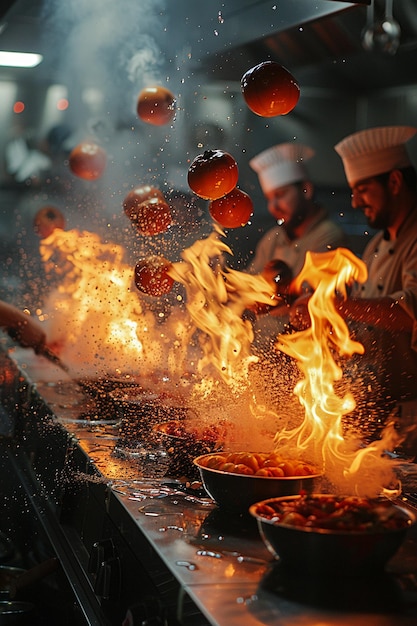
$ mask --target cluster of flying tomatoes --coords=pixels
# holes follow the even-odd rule
[[[250,196],[237,186],[239,172],[236,160],[227,151],[210,149],[195,157],[188,169],[188,186],[198,196],[210,202],[208,208],[212,219],[224,228],[237,228],[247,224],[253,213],[253,204]],[[266,61],[248,70],[241,79],[241,91],[248,108],[257,115],[264,117],[272,117],[289,113],[297,104],[300,93],[298,83],[287,69],[273,61]],[[124,212],[141,235],[150,236],[166,232],[172,223],[171,209],[162,192],[156,187],[145,185],[129,191],[123,202]],[[176,112],[176,101],[174,95],[163,86],[149,86],[140,92],[137,101],[137,114],[142,121],[157,126],[168,124],[174,119]],[[168,273],[172,264],[162,256],[154,255],[140,260],[135,266],[135,284],[140,291],[152,296],[160,296],[169,292],[174,282]],[[70,152],[69,167],[73,174],[85,180],[95,180],[101,177],[105,170],[107,162],[107,152],[94,142],[81,142]],[[56,228],[64,228],[65,220],[59,210],[54,207],[43,207],[35,217],[35,229],[41,237],[46,237]]]

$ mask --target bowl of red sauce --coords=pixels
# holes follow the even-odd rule
[[[250,506],[249,513],[256,519],[261,537],[269,551],[281,562],[282,566],[300,574],[309,575],[367,576],[373,573],[381,573],[404,541],[410,527],[415,524],[416,518],[413,512],[404,506],[384,497],[367,497],[312,493],[286,497],[270,498],[256,503]]]

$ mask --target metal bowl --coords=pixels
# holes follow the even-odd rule
[[[286,569],[308,576],[316,575],[334,576],[365,576],[383,571],[386,564],[397,551],[405,539],[408,528],[416,521],[415,515],[404,507],[393,503],[386,498],[362,498],[372,515],[377,516],[382,507],[388,517],[396,520],[396,526],[388,528],[381,522],[367,521],[366,528],[360,525],[359,520],[351,521],[343,528],[331,528],[329,521],[319,521],[324,527],[299,526],[278,521],[283,505],[312,500],[324,503],[324,499],[340,502],[342,496],[312,493],[307,496],[296,495],[289,497],[272,498],[253,504],[248,511],[256,519],[261,537],[269,550],[281,563]],[[277,511],[272,516],[268,510]]]
[[[167,451],[169,462],[168,474],[173,477],[184,477],[192,479],[198,478],[198,471],[193,462],[194,458],[199,455],[220,450],[222,443],[213,430],[209,436],[202,431],[201,433],[192,428],[183,420],[170,420],[170,421],[157,424],[153,427],[153,434],[156,441]]]
[[[32,602],[14,601],[0,601],[0,624],[18,626],[29,626],[34,624],[34,618],[35,606]]]
[[[120,420],[120,440],[119,445],[124,445],[128,447],[133,447],[138,444],[142,445],[152,440],[152,427],[158,423],[173,419],[185,419],[190,412],[180,397],[161,394],[147,390],[139,390],[132,387],[128,387],[114,390],[110,396],[116,408],[116,413]]]
[[[205,458],[210,455],[204,454],[194,459],[194,463],[199,470],[203,486],[210,497],[223,509],[246,514],[250,506],[254,503],[267,498],[297,494],[303,491],[311,492],[317,487],[317,483],[321,478],[322,474],[314,474],[305,476],[273,477],[238,474],[211,468],[204,465]]]
[[[0,599],[5,600],[9,599],[10,593],[14,585],[21,575],[27,571],[24,568],[2,565],[0,567]]]

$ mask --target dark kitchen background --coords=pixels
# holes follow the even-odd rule
[[[0,218],[1,248],[0,297],[27,305],[40,273],[39,239],[33,230],[33,215],[44,205],[55,205],[65,214],[68,227],[91,230],[123,244],[134,259],[137,242],[121,206],[127,191],[146,182],[158,186],[169,196],[175,192],[188,193],[187,170],[191,161],[205,149],[220,148],[229,151],[239,164],[239,187],[251,195],[256,210],[251,224],[228,232],[227,241],[234,254],[229,264],[243,268],[263,231],[271,225],[257,179],[247,163],[256,153],[276,143],[295,140],[311,145],[317,151],[310,168],[321,199],[348,233],[352,249],[360,255],[369,235],[363,216],[352,211],[341,162],[333,147],[346,134],[371,126],[399,124],[417,125],[417,2],[413,0],[376,0],[372,3],[325,0],[229,0],[225,2],[190,2],[186,0],[67,0],[18,0],[2,4],[0,27],[0,50],[41,53],[42,63],[31,69],[0,67]],[[300,101],[290,114],[269,119],[256,116],[245,105],[239,83],[245,71],[264,60],[275,60],[288,68],[300,84]],[[171,125],[158,127],[145,124],[136,115],[136,100],[140,89],[153,83],[167,86],[177,98],[177,116]],[[81,139],[94,138],[108,151],[108,166],[102,178],[94,182],[77,179],[68,169],[68,153]],[[175,254],[208,229],[207,209],[203,206],[203,218],[189,210],[183,230],[172,229]],[[381,35],[381,24],[392,12],[393,24]],[[410,143],[411,154],[416,153],[415,143]]]

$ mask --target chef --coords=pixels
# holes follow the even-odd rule
[[[379,230],[364,250],[363,258],[368,270],[368,278],[364,284],[355,285],[348,299],[340,302],[339,310],[352,327],[357,339],[365,346],[365,354],[357,357],[358,372],[365,367],[372,376],[370,394],[375,396],[378,412],[394,408],[404,429],[410,430],[409,441],[417,437],[412,431],[417,423],[417,175],[405,145],[417,132],[416,128],[405,126],[389,126],[368,129],[351,134],[337,144],[335,149],[342,159],[346,177],[352,193],[352,208],[362,210],[367,219],[369,226]]]
[[[330,219],[325,208],[315,201],[315,187],[305,165],[315,154],[313,148],[294,142],[287,142],[270,147],[251,159],[250,165],[257,174],[270,213],[277,221],[277,225],[266,232],[257,245],[254,257],[246,269],[251,273],[261,273],[269,280],[275,282],[277,292],[282,293],[291,281],[302,269],[307,251],[322,252],[345,245],[345,235],[341,227]],[[255,323],[255,344],[263,345],[275,340],[278,333],[283,332],[288,321],[288,308],[278,305],[270,310],[268,315],[259,316]]]

